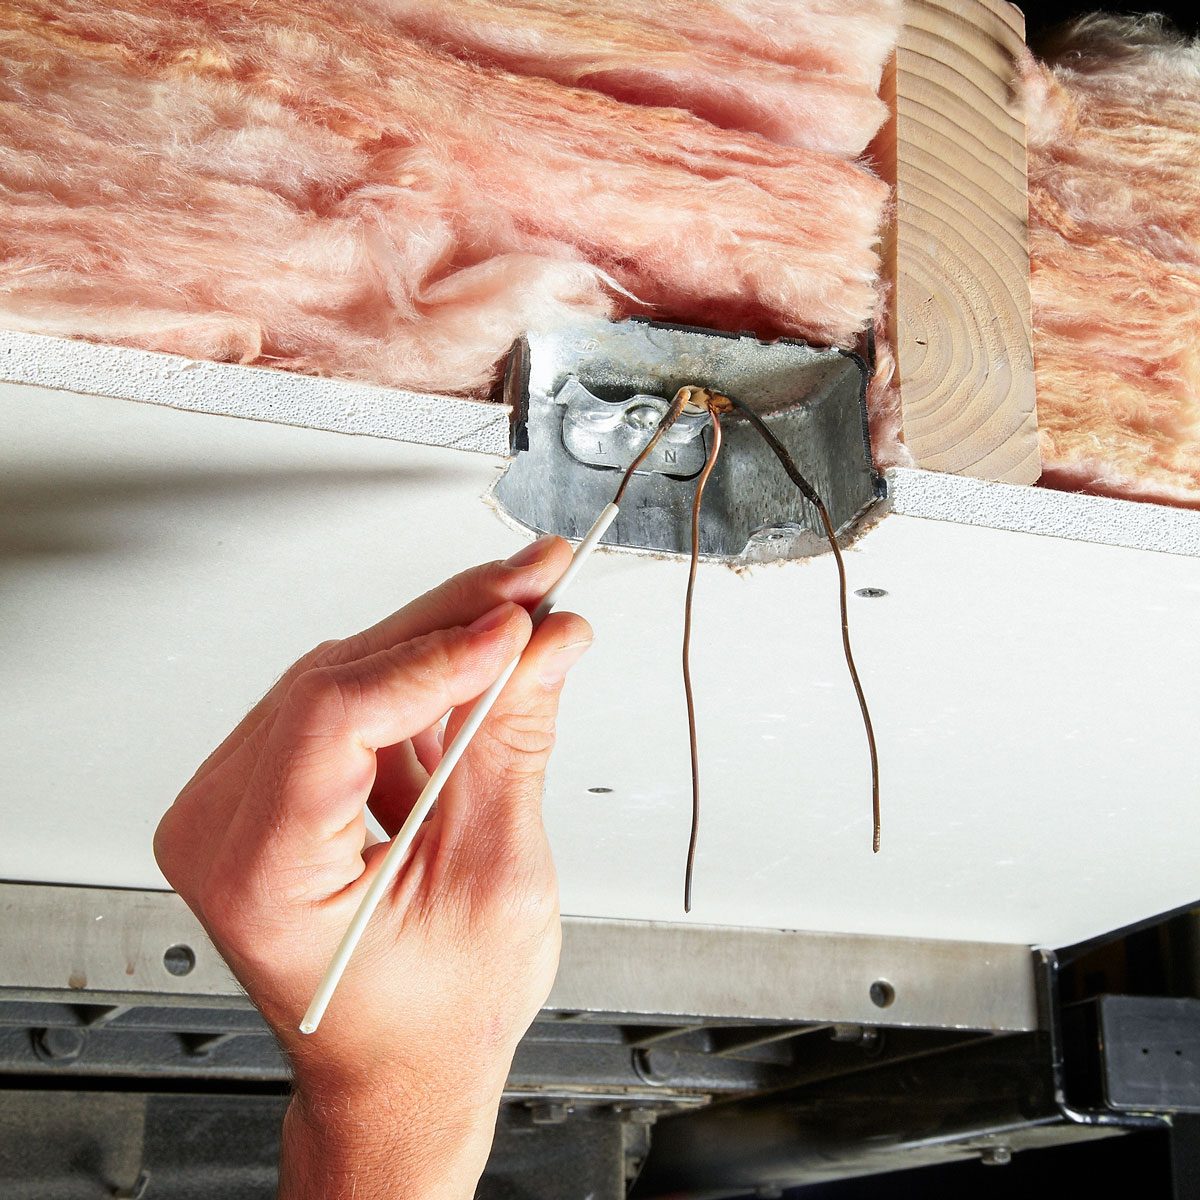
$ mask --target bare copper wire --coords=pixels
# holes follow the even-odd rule
[[[874,853],[879,853],[881,844],[881,812],[878,756],[874,730],[863,688],[855,664],[850,644],[848,618],[848,586],[844,562],[829,513],[824,503],[818,500],[815,506],[821,518],[836,564],[839,577],[839,593],[842,637],[845,660],[861,711],[869,751],[872,785],[872,822],[873,826],[872,847]]]
[[[866,699],[853,657],[849,635],[847,575],[832,519],[821,497],[800,472],[792,458],[758,414],[743,403],[699,386],[680,387],[651,438],[624,474],[613,501],[618,507],[634,474],[652,452],[659,440],[689,404],[708,408],[712,423],[712,442],[698,480],[692,506],[691,553],[685,605],[682,655],[684,688],[687,707],[692,788],[692,816],[684,885],[684,911],[690,912],[695,859],[698,840],[700,807],[698,741],[690,659],[694,596],[699,560],[699,523],[705,487],[715,467],[722,443],[721,414],[736,411],[746,417],[772,448],[788,476],[817,511],[834,558],[838,574],[842,640],[845,660],[860,708],[869,749],[872,786],[873,852],[879,852],[881,839],[881,813],[877,744]]]
[[[619,507],[634,473],[647,459],[662,436],[689,404],[709,409],[712,419],[712,443],[699,477],[692,507],[691,559],[685,605],[682,656],[684,687],[688,718],[692,789],[692,815],[684,885],[684,910],[690,911],[693,873],[698,837],[700,804],[698,743],[694,697],[691,677],[690,654],[693,602],[699,556],[699,520],[705,486],[715,466],[721,443],[721,430],[717,412],[731,410],[725,397],[700,387],[688,386],[679,389],[651,438],[626,470],[612,502]]]
[[[685,872],[684,897],[684,912],[690,912],[693,875],[699,828],[700,806],[698,744],[694,696],[691,677],[690,652],[693,612],[693,603],[699,556],[700,513],[705,486],[716,464],[722,441],[722,434],[719,416],[713,405],[709,403],[712,425],[712,442],[705,464],[699,477],[692,505],[692,522],[690,567],[685,601],[682,658],[683,679],[688,718],[692,790],[692,818]]]
[[[845,567],[833,524],[825,504],[812,485],[799,470],[790,454],[759,415],[743,402],[730,398],[722,397],[735,409],[744,416],[766,441],[788,476],[818,513],[837,566],[839,581],[839,598],[844,656],[860,708],[869,751],[872,789],[873,852],[879,853],[881,841],[880,775],[876,740],[867,703],[851,650],[848,622],[848,587]]]
[[[679,389],[648,442],[626,470],[617,490],[612,503],[619,508],[625,493],[635,472],[649,456],[663,435],[678,418],[692,397],[692,393],[698,389],[686,387]]]

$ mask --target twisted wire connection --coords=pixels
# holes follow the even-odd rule
[[[642,465],[652,452],[664,434],[678,418],[692,397],[692,393],[695,389],[685,387],[679,389],[646,445],[636,457],[625,472],[612,501],[613,505],[619,507],[635,472]]]

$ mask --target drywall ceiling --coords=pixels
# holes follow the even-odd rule
[[[832,562],[827,558],[737,572],[706,563],[699,574],[695,666],[705,803],[692,920],[707,923],[1051,944],[1071,943],[1200,897],[1195,678],[1200,670],[1200,563],[1193,557],[891,514],[847,554],[852,587],[885,589],[884,598],[851,598],[853,637],[879,736],[883,777],[884,851],[870,854],[868,767],[858,714],[841,659]],[[495,457],[7,384],[0,386],[0,706],[0,878],[142,887],[163,887],[149,848],[155,821],[197,764],[288,663],[316,642],[357,629],[468,563],[511,553],[522,538],[482,499],[504,463]],[[590,562],[571,599],[594,623],[598,642],[568,687],[545,807],[567,913],[678,920],[689,805],[687,746],[678,660],[684,563],[605,551]],[[972,520],[981,520],[982,485],[965,484]],[[954,515],[944,484],[924,510]]]

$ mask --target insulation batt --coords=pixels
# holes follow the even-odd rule
[[[434,5],[425,0],[368,0],[369,4],[413,37],[456,48],[483,62],[592,89],[637,104],[682,107],[722,127],[753,131],[786,145],[804,146],[852,157],[859,155],[888,115],[878,92],[882,65],[895,42],[900,0],[723,0],[460,0]]]
[[[0,7],[0,320],[13,328],[443,392],[484,394],[515,335],[588,316],[634,314],[850,346],[877,306],[875,238],[888,190],[848,154],[864,145],[882,114],[865,100],[895,31],[895,0],[854,0],[855,17],[869,29],[867,62],[838,45],[831,3],[736,0],[703,6],[713,16],[691,46],[697,68],[671,108],[631,102],[674,96],[686,43],[673,29],[683,1],[626,0],[601,6],[409,4],[379,0],[357,8],[308,0],[53,0],[18,0]],[[857,131],[833,152],[824,125],[854,110]],[[528,74],[549,62],[568,83],[602,84],[611,94]],[[447,46],[474,12],[471,43]]]
[[[1030,238],[1038,409],[1045,483],[1061,488],[1200,507],[1200,43],[1173,36],[1155,19],[1092,17],[1068,29],[1050,67],[1028,62],[1025,73],[1029,128]]]

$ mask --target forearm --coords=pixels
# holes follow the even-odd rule
[[[279,1200],[472,1200],[491,1147],[499,1099],[482,1103],[475,1097],[458,1097],[451,1106],[439,1100],[417,1105],[409,1097],[400,1095],[360,1097],[328,1095],[318,1098],[297,1092],[284,1119],[280,1164]]]

